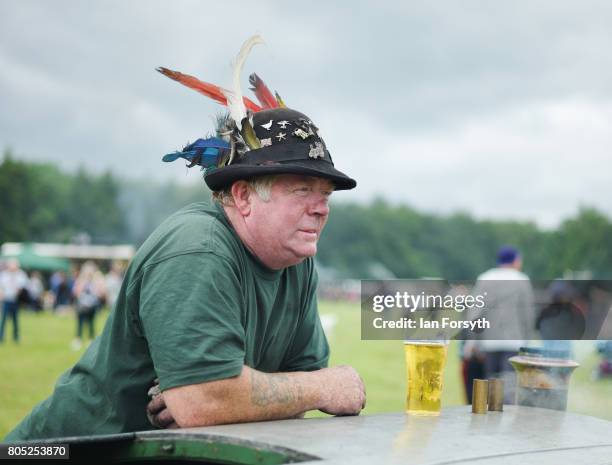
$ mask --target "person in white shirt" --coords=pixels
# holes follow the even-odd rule
[[[18,315],[18,300],[20,292],[28,286],[28,279],[26,273],[20,269],[20,265],[17,259],[12,258],[8,260],[5,270],[0,272],[0,296],[3,302],[2,317],[0,324],[0,343],[3,342],[5,323],[8,318],[12,318],[13,322],[13,337],[15,342],[19,342]]]
[[[29,296],[29,305],[34,311],[38,312],[43,309],[43,295],[45,290],[42,278],[40,272],[35,271],[30,274],[28,282],[27,289]]]
[[[484,379],[499,378],[504,380],[505,389],[504,403],[514,404],[516,379],[514,371],[508,359],[517,353],[520,347],[536,337],[535,331],[536,315],[533,290],[528,276],[521,271],[523,263],[521,253],[514,247],[506,245],[500,248],[497,255],[497,266],[478,276],[473,294],[486,295],[486,316],[492,326],[482,334],[482,340],[466,341],[465,350],[473,356],[476,354],[484,363]]]

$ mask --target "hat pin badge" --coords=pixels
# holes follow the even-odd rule
[[[310,137],[311,133],[307,132],[300,128],[297,128],[293,133],[294,136],[300,137],[304,140],[309,137]]]
[[[324,158],[325,152],[324,154],[323,144],[320,142],[314,142],[314,147],[311,143],[310,146],[309,157],[315,159],[320,158]]]

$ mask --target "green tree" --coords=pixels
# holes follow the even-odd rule
[[[27,242],[67,242],[76,234],[83,232],[89,234],[96,243],[110,243],[125,239],[127,232],[123,215],[118,203],[120,186],[110,173],[99,176],[88,175],[82,168],[76,175],[65,174],[52,164],[46,163],[33,163],[15,160],[10,152],[6,150],[0,168],[0,238],[0,243],[8,241]]]

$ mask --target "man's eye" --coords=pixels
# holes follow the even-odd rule
[[[293,191],[299,194],[305,194],[310,192],[312,190],[308,187],[301,187],[297,188]]]

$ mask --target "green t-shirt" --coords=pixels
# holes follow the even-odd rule
[[[51,396],[42,402],[5,438],[5,442],[46,438],[116,433],[152,429],[146,417],[147,392],[155,378],[159,378],[161,390],[237,376],[244,364],[264,372],[310,371],[327,366],[329,348],[318,317],[316,295],[317,280],[312,258],[280,271],[269,270],[245,248],[218,204],[209,205],[201,203],[188,206],[167,219],[142,245],[128,269],[117,300],[102,333],[90,346],[76,365],[60,377]]]

